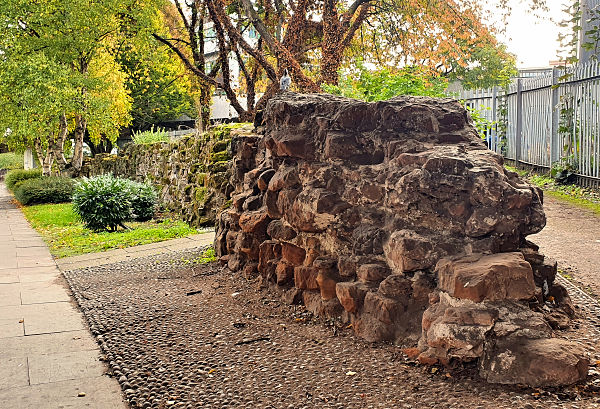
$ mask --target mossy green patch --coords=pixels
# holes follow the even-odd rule
[[[209,171],[212,173],[225,172],[228,170],[230,162],[229,160],[223,160],[225,161],[220,161],[212,163],[209,166]]]
[[[196,189],[195,196],[196,202],[203,204],[204,204],[207,198],[208,189],[205,187],[199,187],[197,188]]]
[[[231,159],[229,152],[225,150],[225,151],[216,152],[212,152],[210,155],[210,162],[216,162],[227,161]]]
[[[226,151],[228,146],[229,142],[228,140],[224,140],[222,141],[217,141],[212,147],[212,152],[217,152]]]

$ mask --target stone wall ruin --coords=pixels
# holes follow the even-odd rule
[[[567,326],[575,311],[564,288],[555,283],[556,263],[540,254],[526,236],[540,231],[545,225],[541,191],[519,179],[518,175],[503,168],[503,158],[485,147],[458,101],[403,96],[373,104],[329,95],[282,93],[270,100],[255,134],[233,138],[232,207],[219,215],[215,247],[220,260],[234,271],[241,271],[280,292],[288,303],[300,302],[317,315],[340,316],[352,323],[356,335],[370,341],[390,341],[408,348],[425,364],[477,361],[481,376],[491,382],[552,386],[575,383],[586,376],[588,363],[580,346],[556,337],[553,332]]]

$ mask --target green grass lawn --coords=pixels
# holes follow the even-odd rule
[[[94,232],[85,228],[74,212],[70,203],[63,204],[49,204],[26,206],[21,209],[31,224],[42,236],[48,245],[53,256],[60,258],[95,252],[128,247],[162,241],[174,238],[184,237],[199,232],[181,221],[167,220],[143,222],[130,222],[125,224],[132,230],[121,230],[117,232]]]

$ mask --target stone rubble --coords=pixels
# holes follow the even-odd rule
[[[555,337],[554,330],[567,327],[575,312],[566,290],[554,281],[557,263],[541,255],[526,236],[540,231],[545,225],[541,191],[504,168],[502,157],[488,150],[469,121],[468,114],[455,100],[412,97],[400,97],[372,104],[328,95],[282,93],[270,101],[254,134],[232,138],[232,207],[219,214],[215,247],[222,263],[248,277],[257,277],[291,303],[301,302],[316,315],[343,318],[351,323],[356,334],[369,341],[390,341],[406,347],[418,347],[419,360],[426,364],[478,361],[481,376],[494,383],[522,383],[534,386],[565,385],[583,380],[587,373],[588,359],[578,347]]]

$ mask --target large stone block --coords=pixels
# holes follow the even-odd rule
[[[510,338],[499,340],[487,348],[484,356],[480,363],[480,375],[489,382],[505,384],[524,384],[536,387],[553,387],[573,384],[583,380],[587,377],[589,362],[581,346],[573,342],[557,338],[543,339]]]
[[[458,298],[467,299],[478,302],[485,300],[516,300],[529,299],[535,296],[535,284],[533,278],[533,272],[530,264],[526,262],[521,253],[515,252],[511,253],[501,253],[489,255],[476,255],[460,258],[456,260],[441,259],[436,268],[438,274],[439,288]]]

